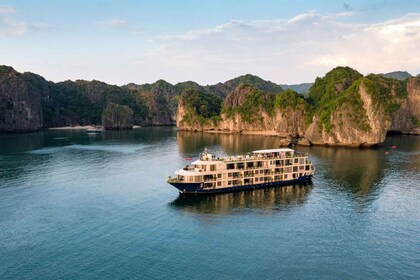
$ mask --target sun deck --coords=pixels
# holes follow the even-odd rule
[[[201,155],[199,160],[193,162],[191,163],[195,165],[208,164],[212,161],[228,162],[249,161],[263,159],[281,159],[286,158],[307,156],[307,153],[300,153],[296,152],[292,149],[286,148],[280,148],[278,149],[269,149],[252,151],[251,153],[243,154],[242,155],[226,156],[220,157],[205,153]]]

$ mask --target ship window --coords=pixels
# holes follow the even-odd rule
[[[298,167],[296,166],[293,167],[293,172],[297,172],[298,171]]]
[[[297,159],[296,157],[294,160],[294,163],[298,163],[299,161],[298,157]]]
[[[304,170],[304,166],[299,166],[299,170]]]
[[[219,182],[218,181],[217,186],[221,186],[221,182]]]
[[[307,164],[305,170],[310,170],[310,166],[308,165]]]
[[[218,173],[217,178],[221,178],[221,174],[219,174]]]
[[[287,179],[288,177],[288,175],[286,173],[284,176],[284,179]]]
[[[305,159],[304,158],[300,158],[299,161],[300,164],[304,164],[305,163]]]
[[[216,169],[216,165],[210,165],[210,171],[215,171]]]
[[[227,169],[229,170],[230,169],[234,169],[234,164],[232,163],[228,164],[227,165]]]

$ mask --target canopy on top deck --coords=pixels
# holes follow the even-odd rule
[[[266,149],[253,151],[254,155],[256,152],[256,154],[260,154],[277,153],[290,152],[294,152],[294,150],[289,148],[279,148],[275,149]]]

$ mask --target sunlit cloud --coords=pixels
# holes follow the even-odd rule
[[[349,23],[342,19],[357,16],[356,12],[351,11],[335,14],[322,14],[311,11],[288,19],[245,21],[234,20],[211,28],[194,30],[175,36],[165,36],[155,37],[150,40],[158,46],[148,53],[142,53],[137,61],[143,65],[158,63],[168,72],[176,72],[175,79],[191,79],[214,82],[246,73],[259,74],[264,78],[279,82],[298,82],[311,81],[317,76],[322,75],[333,67],[340,65],[350,65],[363,73],[392,71],[397,70],[419,71],[420,59],[417,52],[420,48],[420,14],[408,14],[402,17],[378,23],[362,24]]]

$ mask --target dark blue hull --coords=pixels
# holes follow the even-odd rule
[[[254,184],[238,186],[216,189],[202,189],[202,183],[180,183],[168,182],[173,186],[178,189],[180,193],[187,194],[208,194],[221,193],[241,191],[248,190],[268,188],[270,187],[286,185],[295,184],[300,184],[310,182],[313,176],[304,176],[297,179],[289,180],[285,181],[269,182],[258,184]]]

